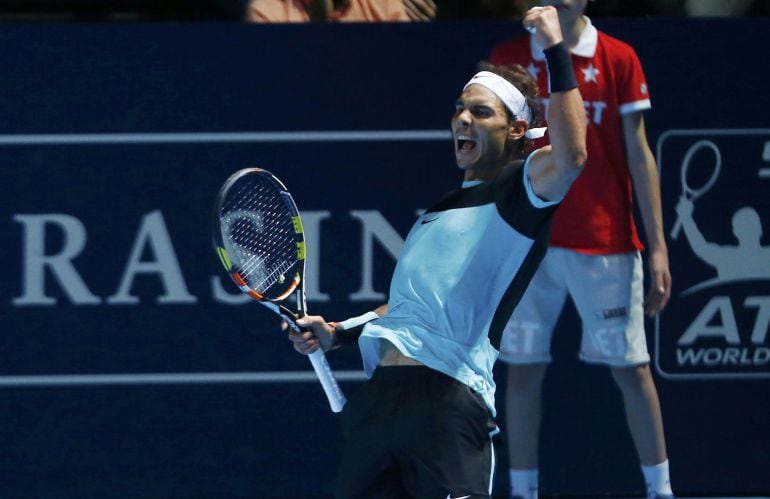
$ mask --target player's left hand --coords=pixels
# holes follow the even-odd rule
[[[551,6],[546,6],[542,7],[533,7],[529,9],[522,20],[523,27],[532,33],[537,43],[544,49],[546,49],[563,41],[563,36],[559,22],[557,10]]]

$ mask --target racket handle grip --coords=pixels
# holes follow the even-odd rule
[[[332,411],[336,413],[341,412],[346,402],[346,398],[343,393],[336,380],[323,352],[320,348],[308,356],[318,378],[329,401]]]

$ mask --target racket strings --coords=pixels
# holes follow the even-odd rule
[[[294,213],[274,185],[261,181],[266,179],[249,179],[249,182],[243,182],[229,197],[223,207],[220,216],[226,237],[232,247],[228,249],[234,261],[239,266],[239,272],[249,286],[260,294],[277,295],[282,293],[270,291],[273,286],[284,288],[292,284],[294,275],[287,275],[298,263],[297,236],[293,220]]]
[[[287,262],[283,262],[278,266],[271,270],[267,270],[268,274],[265,274],[266,269],[261,267],[257,267],[247,272],[243,277],[249,283],[253,289],[261,294],[266,294],[269,288],[276,283],[284,284],[286,278],[286,274],[292,269],[293,265]]]

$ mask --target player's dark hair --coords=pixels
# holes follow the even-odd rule
[[[539,95],[537,82],[524,67],[518,64],[506,65],[495,65],[483,60],[478,65],[478,71],[488,71],[498,75],[505,79],[515,86],[524,96],[531,115],[531,119],[529,123],[529,128],[540,126],[541,118],[541,114],[539,102]],[[530,140],[523,138],[512,145],[512,151],[515,156],[522,157],[525,155],[525,148],[530,145]],[[510,123],[521,116],[517,117],[504,105]]]

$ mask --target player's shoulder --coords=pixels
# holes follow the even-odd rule
[[[502,169],[495,179],[495,183],[513,182],[517,182],[521,180],[523,168],[526,159],[515,159]]]

